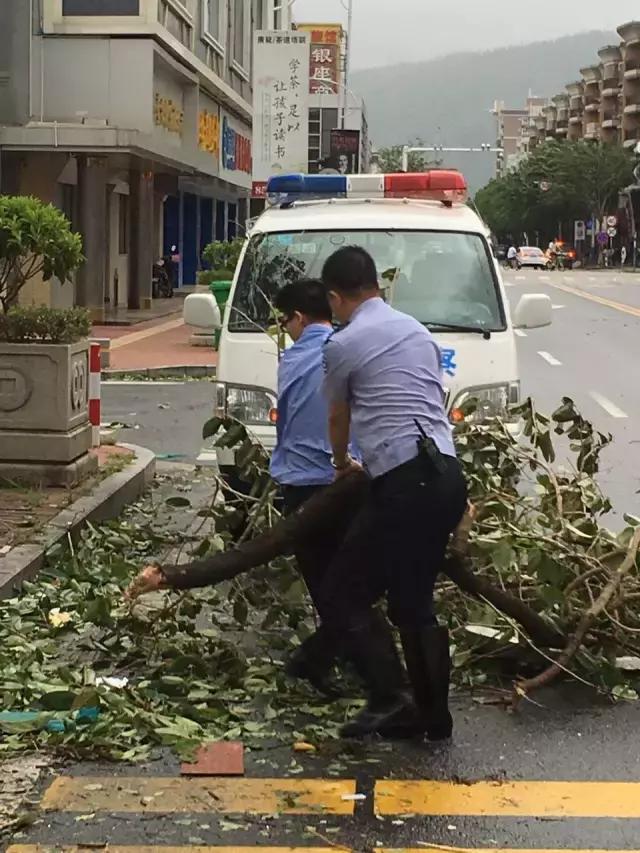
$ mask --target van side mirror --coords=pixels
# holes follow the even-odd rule
[[[549,296],[542,294],[525,294],[521,298],[515,310],[513,320],[515,328],[526,329],[538,328],[551,325],[552,321],[552,302]]]

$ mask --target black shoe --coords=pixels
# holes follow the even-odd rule
[[[331,676],[337,660],[337,648],[332,636],[328,629],[321,625],[314,634],[310,635],[293,654],[285,666],[285,672],[290,677],[307,681],[319,692],[330,699],[341,698],[341,692],[333,682]]]
[[[347,632],[347,649],[358,673],[366,685],[369,695],[367,706],[351,721],[342,728],[341,735],[346,738],[361,738],[375,734],[392,738],[415,736],[419,716],[406,688],[406,676],[399,658],[391,630],[384,616],[378,611],[373,611],[366,622]]]
[[[449,634],[446,628],[435,626],[413,631],[403,631],[401,637],[407,669],[422,722],[422,727],[430,741],[442,741],[451,737],[453,729],[453,721],[449,708],[449,692],[451,665],[449,646]]]

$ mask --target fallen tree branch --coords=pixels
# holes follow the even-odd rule
[[[364,474],[357,472],[343,478],[315,495],[296,512],[280,521],[268,531],[227,551],[188,564],[161,567],[168,585],[176,590],[212,586],[234,578],[258,566],[266,565],[277,557],[295,551],[296,543],[303,541],[313,532],[315,537],[323,529],[330,530],[338,519],[343,519],[346,514],[355,514],[366,498],[370,483]],[[467,556],[469,535],[475,516],[475,508],[471,505],[452,538],[451,549],[442,570],[460,589],[480,600],[488,600],[494,607],[513,619],[538,645],[554,648],[561,647],[567,640],[561,631],[518,598],[494,586],[484,578],[474,573]]]
[[[614,575],[582,617],[575,631],[568,640],[564,649],[556,661],[539,675],[533,678],[517,682],[515,686],[515,692],[514,703],[526,696],[532,691],[548,685],[558,678],[566,669],[568,664],[579,650],[587,634],[597,619],[606,609],[610,601],[617,592],[625,577],[635,568],[640,544],[640,528],[636,528],[628,548],[626,556],[616,571]]]

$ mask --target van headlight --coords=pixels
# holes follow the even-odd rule
[[[450,410],[450,419],[454,424],[467,423],[482,423],[499,418],[508,422],[515,422],[519,420],[518,416],[511,414],[509,408],[520,402],[520,382],[511,382],[493,385],[473,387],[464,390],[456,397]]]
[[[275,425],[277,418],[277,400],[276,395],[265,389],[242,386],[236,386],[223,383],[216,383],[216,395],[215,416],[220,417],[229,417],[248,425]]]

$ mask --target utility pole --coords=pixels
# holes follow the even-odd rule
[[[345,6],[347,13],[347,26],[344,71],[344,81],[342,101],[341,122],[341,127],[344,131],[346,125],[347,97],[350,68],[352,37],[353,0],[347,0],[347,6]]]

